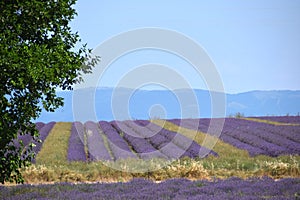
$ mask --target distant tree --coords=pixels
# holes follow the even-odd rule
[[[3,183],[8,181],[13,182],[20,183],[24,182],[20,170],[23,167],[28,166],[34,155],[32,148],[32,144],[26,147],[17,141],[17,135],[30,135],[36,140],[38,137],[38,132],[32,120],[37,119],[40,114],[43,106],[48,111],[52,112],[57,108],[63,105],[63,99],[56,96],[56,88],[60,88],[64,90],[71,90],[73,84],[82,81],[81,74],[90,72],[92,67],[96,64],[99,59],[98,57],[91,58],[91,50],[84,45],[75,50],[75,45],[80,41],[78,33],[72,33],[69,23],[77,13],[73,7],[77,0],[1,0],[0,5],[0,113],[0,182]]]
[[[244,116],[244,114],[239,112],[238,111],[235,115],[236,118],[243,118]]]

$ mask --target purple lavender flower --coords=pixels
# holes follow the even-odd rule
[[[129,144],[124,140],[113,126],[108,122],[104,121],[100,121],[99,124],[101,129],[106,136],[107,138],[108,143],[110,147],[115,160],[121,159],[132,158],[137,158],[137,156],[133,153],[129,147]]]
[[[69,142],[67,158],[70,161],[86,161],[86,157],[84,145],[84,127],[82,123],[80,122],[74,122],[72,123],[71,134],[69,140]]]
[[[104,143],[103,138],[100,132],[100,130],[97,123],[89,121],[84,124],[85,126],[86,133],[87,137],[88,157],[90,161],[103,160],[112,160],[111,156],[110,156],[109,152],[106,148]]]

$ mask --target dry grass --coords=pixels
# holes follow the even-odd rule
[[[252,121],[264,123],[275,125],[280,125],[295,126],[299,126],[299,124],[287,123],[273,121],[267,120],[256,118],[248,118],[244,117],[240,119],[242,119]]]
[[[211,159],[211,157],[200,160],[195,160],[187,158],[175,161],[155,171],[151,171],[142,173],[126,172],[125,170],[129,162],[133,165],[151,165],[151,160],[142,164],[137,160],[123,163],[123,171],[115,170],[105,165],[105,163],[99,162],[86,163],[82,162],[76,162],[65,165],[33,165],[22,172],[27,183],[37,183],[70,182],[122,182],[130,180],[137,177],[147,178],[156,181],[160,181],[165,179],[174,178],[203,179],[221,178],[222,179],[228,178],[233,176],[243,178],[268,176],[276,179],[290,177],[300,177],[299,165],[300,161],[300,157],[290,156],[291,157],[270,158],[265,161],[263,158],[255,158],[246,161],[242,159],[238,160],[222,159]]]
[[[71,123],[63,122],[57,122],[53,128],[44,142],[41,150],[38,154],[36,158],[36,163],[39,164],[47,164],[56,165],[65,164],[67,161],[68,142],[71,132]]]

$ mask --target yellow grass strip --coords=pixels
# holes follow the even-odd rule
[[[257,118],[243,118],[245,117],[241,118],[240,119],[252,121],[263,123],[265,123],[274,125],[278,125],[293,126],[299,126],[299,124],[287,123],[279,122],[268,120],[261,119]]]
[[[71,132],[71,123],[67,122],[57,122],[53,128],[44,142],[41,150],[38,154],[36,158],[36,163],[39,164],[49,164],[53,165],[57,164],[61,164],[67,161],[68,142]]]

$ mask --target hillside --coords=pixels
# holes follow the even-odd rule
[[[135,90],[120,88],[115,90],[111,88],[101,88],[95,89],[89,88],[76,92],[76,102],[73,106],[73,91],[59,91],[58,95],[65,98],[65,106],[59,109],[54,113],[48,113],[43,111],[41,117],[35,121],[47,122],[52,121],[74,121],[72,107],[76,105],[76,110],[85,109],[87,102],[86,98],[92,98],[95,93],[95,109],[98,120],[105,120],[109,121],[115,119],[121,120],[128,119],[127,112],[129,112],[131,117],[135,119],[164,118],[170,119],[177,118],[198,118],[199,114],[195,109],[199,108],[201,118],[211,116],[211,100],[209,92],[205,90],[192,90],[184,89],[172,91],[162,90]],[[226,94],[226,116],[233,115],[238,112],[242,113],[246,116],[259,116],[274,115],[278,116],[287,115],[297,115],[300,111],[300,91],[250,91],[250,92],[234,94]],[[75,119],[85,121],[90,120],[88,116],[80,115],[81,119]],[[197,102],[190,99],[191,92],[195,93]],[[115,111],[118,115],[117,117],[113,115],[112,104]],[[156,105],[161,105],[162,109]],[[180,101],[176,98],[180,98]],[[154,109],[150,109],[154,106]]]

